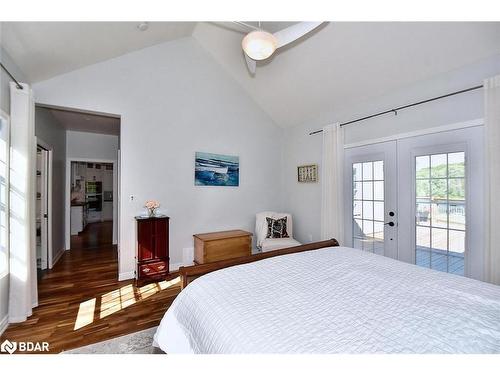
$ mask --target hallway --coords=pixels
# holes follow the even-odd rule
[[[66,252],[52,270],[47,271],[39,283],[39,306],[33,310],[33,314],[26,322],[11,324],[0,338],[1,341],[8,339],[12,341],[48,341],[51,354],[124,335],[158,325],[164,313],[180,291],[179,281],[175,274],[167,281],[148,284],[138,288],[132,280],[118,281],[117,247],[109,244],[91,249],[76,248]],[[92,244],[94,237],[90,236],[81,243]],[[95,231],[104,237],[107,231]]]
[[[71,249],[90,249],[104,246],[108,246],[112,244],[113,236],[113,221],[105,221],[103,222],[90,223],[85,227],[84,231],[77,235],[71,235]]]

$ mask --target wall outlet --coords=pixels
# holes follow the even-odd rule
[[[313,242],[313,238],[312,234],[308,234],[308,238],[309,242]]]
[[[131,195],[130,194],[129,199],[131,202],[135,200],[136,196],[135,198],[135,195]]]

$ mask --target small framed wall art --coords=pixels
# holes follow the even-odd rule
[[[318,181],[318,165],[316,164],[312,164],[310,165],[306,165],[298,166],[297,168],[298,178],[298,182],[304,182],[309,183]]]

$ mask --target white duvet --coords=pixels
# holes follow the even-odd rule
[[[166,313],[155,335],[155,344],[168,353],[500,353],[500,287],[467,278],[426,269],[362,251],[343,247],[334,247],[282,256],[220,270],[198,278],[180,293]]]

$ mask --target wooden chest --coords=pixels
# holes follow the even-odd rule
[[[136,277],[138,281],[145,282],[165,279],[169,272],[169,218],[166,216],[160,216],[156,217],[136,217],[137,223],[137,239],[138,243],[137,250],[137,268]]]
[[[229,231],[215,232],[210,233],[196,234],[194,236],[194,260],[196,264],[200,264],[251,255],[252,241],[252,233],[241,230],[233,230]]]

